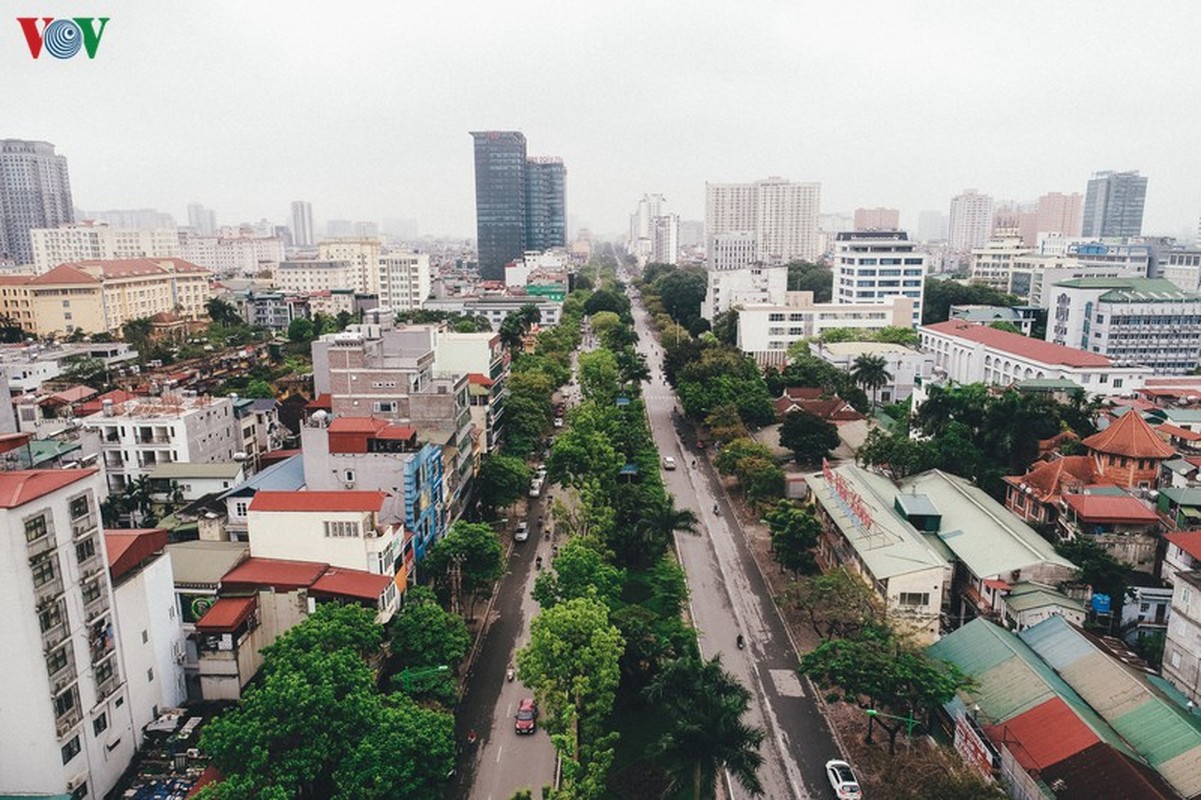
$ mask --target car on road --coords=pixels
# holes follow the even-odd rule
[[[519,704],[517,712],[515,716],[515,732],[518,734],[533,734],[536,730],[536,721],[538,713],[534,698],[522,698]]]
[[[840,800],[862,800],[862,793],[857,780],[849,764],[841,759],[833,759],[826,762],[825,766],[828,779],[836,797]]]
[[[532,481],[528,494],[531,497],[539,497],[541,493],[543,484],[541,480],[536,479]]]
[[[518,542],[523,542],[527,540],[529,536],[529,527],[528,522],[522,521],[517,524],[514,534],[514,540]]]
[[[673,456],[663,456],[663,470],[676,470],[676,462]]]
[[[558,428],[562,428],[564,424],[564,421],[562,417],[555,417],[553,423],[553,427]]]

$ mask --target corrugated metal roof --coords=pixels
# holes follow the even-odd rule
[[[1175,800],[1174,794],[1161,778],[1151,770],[1102,743],[1098,743],[1044,770],[1041,775],[1043,784],[1056,786],[1053,796],[1059,800]]]
[[[1005,743],[1022,766],[1028,770],[1042,770],[1101,741],[1094,731],[1088,727],[1062,699],[1055,697],[997,726],[992,726],[986,729],[992,739]]]

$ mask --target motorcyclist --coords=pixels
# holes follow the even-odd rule
[[[736,645],[739,650],[744,649],[745,641],[743,635],[739,633],[736,638]]]

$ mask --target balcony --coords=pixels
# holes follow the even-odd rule
[[[89,512],[89,513],[71,522],[73,538],[77,541],[82,539],[97,529],[97,519],[95,513]]]
[[[53,531],[47,530],[46,532],[31,541],[27,539],[27,555],[31,559],[41,554],[53,549],[57,545]]]
[[[68,648],[68,656],[65,664],[56,672],[49,674],[48,679],[52,694],[56,696],[66,689],[77,677],[77,673],[70,648]],[[48,661],[48,669],[50,669],[50,665]]]
[[[68,734],[81,720],[81,714],[78,707],[74,707],[56,720],[56,731],[57,735],[60,739],[64,739]]]
[[[57,575],[38,586],[35,587],[35,597],[38,604],[51,600],[61,595],[64,589],[62,577]]]
[[[43,649],[48,652],[66,640],[69,634],[69,630],[65,619],[42,633]]]
[[[115,668],[108,676],[96,681],[97,696],[99,700],[105,699],[115,692],[120,687],[120,678]]]
[[[107,592],[101,591],[93,600],[84,603],[84,612],[85,622],[90,624],[110,609],[110,604],[109,596]]]

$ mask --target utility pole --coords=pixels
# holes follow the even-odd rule
[[[460,553],[450,556],[450,570],[452,613],[459,615],[461,612],[459,599],[461,582],[461,566],[466,557],[465,554]]]

